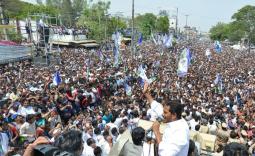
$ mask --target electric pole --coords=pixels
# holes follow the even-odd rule
[[[187,25],[189,15],[188,14],[184,16],[186,16],[186,23],[185,27],[186,35],[186,40],[188,40],[188,23]]]
[[[186,26],[185,24],[186,28],[188,25],[187,24],[189,15],[185,15],[186,17]]]
[[[176,15],[176,36],[178,36],[178,8],[175,9],[177,9],[176,12],[177,10]]]
[[[131,43],[131,50],[132,58],[133,58],[135,54],[134,53],[134,0],[132,0],[132,30]]]

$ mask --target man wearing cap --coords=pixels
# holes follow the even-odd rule
[[[216,150],[218,149],[220,145],[225,146],[227,144],[229,137],[229,132],[227,130],[227,125],[226,123],[222,123],[221,126],[222,128],[217,131],[216,135],[217,139],[216,137],[216,143],[215,150]]]

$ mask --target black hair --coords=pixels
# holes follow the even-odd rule
[[[105,137],[109,136],[109,134],[110,136],[109,131],[104,131],[102,135]]]
[[[100,128],[96,127],[94,130],[94,133],[97,135],[101,134],[101,132]]]
[[[192,152],[193,154],[195,152],[195,148],[196,148],[195,144],[193,140],[189,140],[189,145],[188,156],[192,156]]]
[[[97,120],[93,120],[92,122],[92,126],[95,128],[98,127],[98,123]]]
[[[223,156],[249,156],[248,151],[244,145],[238,143],[232,142],[234,143],[231,143],[225,146],[224,149]]]
[[[213,120],[211,117],[209,120],[209,124],[212,125],[214,121]]]
[[[173,114],[176,114],[176,116],[178,120],[181,119],[181,115],[183,111],[183,106],[181,105],[181,101],[179,100],[171,100],[167,102],[166,105],[167,106],[169,107],[169,111]]]
[[[32,114],[28,114],[26,117],[26,121],[28,122],[32,120],[34,117],[34,115]]]
[[[230,138],[234,139],[235,138],[237,137],[237,134],[233,129],[230,133]]]
[[[112,128],[111,132],[113,135],[118,134],[118,131],[116,127],[115,127],[113,128]]]
[[[87,142],[86,142],[88,146],[90,146],[95,143],[95,140],[92,138],[87,139]]]
[[[94,150],[94,155],[97,156],[101,156],[102,154],[102,149],[101,148],[97,146]]]
[[[132,134],[132,139],[134,144],[140,146],[142,146],[142,143],[144,139],[145,135],[145,130],[141,127],[135,127],[137,128],[133,129]]]
[[[135,118],[139,117],[139,112],[136,110],[134,110],[133,113],[133,117]]]
[[[55,139],[54,146],[58,147],[60,150],[65,151],[72,153],[76,155],[78,155],[78,152],[80,152],[83,145],[82,135],[81,131],[75,130],[70,130],[63,133]]]
[[[199,131],[200,127],[200,125],[198,124],[195,126],[195,130],[198,131]]]

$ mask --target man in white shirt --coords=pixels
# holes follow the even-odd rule
[[[82,156],[94,156],[94,149],[96,146],[95,140],[93,138],[89,138],[86,142],[86,144],[84,144],[84,148],[82,154]]]
[[[156,140],[158,144],[158,150],[159,156],[185,156],[188,154],[189,144],[189,127],[187,123],[184,119],[181,118],[182,108],[182,106],[179,101],[169,101],[164,107],[164,121],[167,125],[162,138],[159,129],[160,124],[156,121],[153,125],[152,128],[156,138]]]
[[[159,156],[185,156],[188,154],[189,146],[189,127],[187,123],[181,116],[183,110],[183,106],[182,106],[180,101],[178,100],[174,100],[176,101],[169,101],[165,103],[163,113],[164,123],[168,124],[167,125],[162,137],[159,129],[160,125],[158,121],[155,121],[153,124],[152,129],[154,133],[158,147],[158,152]],[[148,92],[148,85],[149,84],[145,83],[143,92],[147,98],[151,100],[152,102],[152,98],[151,96]],[[158,108],[161,107],[157,105],[162,105],[158,103],[158,104],[154,106]]]
[[[199,118],[196,114],[192,114],[192,116],[193,118],[189,121],[190,127],[192,131],[195,131],[195,126],[199,124]]]
[[[19,107],[18,114],[20,114],[25,117],[29,114],[35,114],[35,112],[32,106],[29,106],[28,101],[29,100],[24,100],[23,105]]]
[[[7,134],[5,133],[0,132],[0,155],[6,155],[8,153],[9,147],[9,139]]]
[[[26,138],[29,142],[33,142],[35,140],[36,132],[35,119],[34,115],[29,114],[28,116],[27,114],[26,121],[20,128],[20,135],[24,137],[26,137]]]

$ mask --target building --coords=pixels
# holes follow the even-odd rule
[[[177,20],[176,22],[176,17],[169,17],[169,29],[173,29],[176,30],[176,24]]]
[[[184,32],[183,33],[185,36],[187,40],[193,39],[197,38],[199,34],[197,29],[196,28],[196,27],[185,26],[184,28]]]

